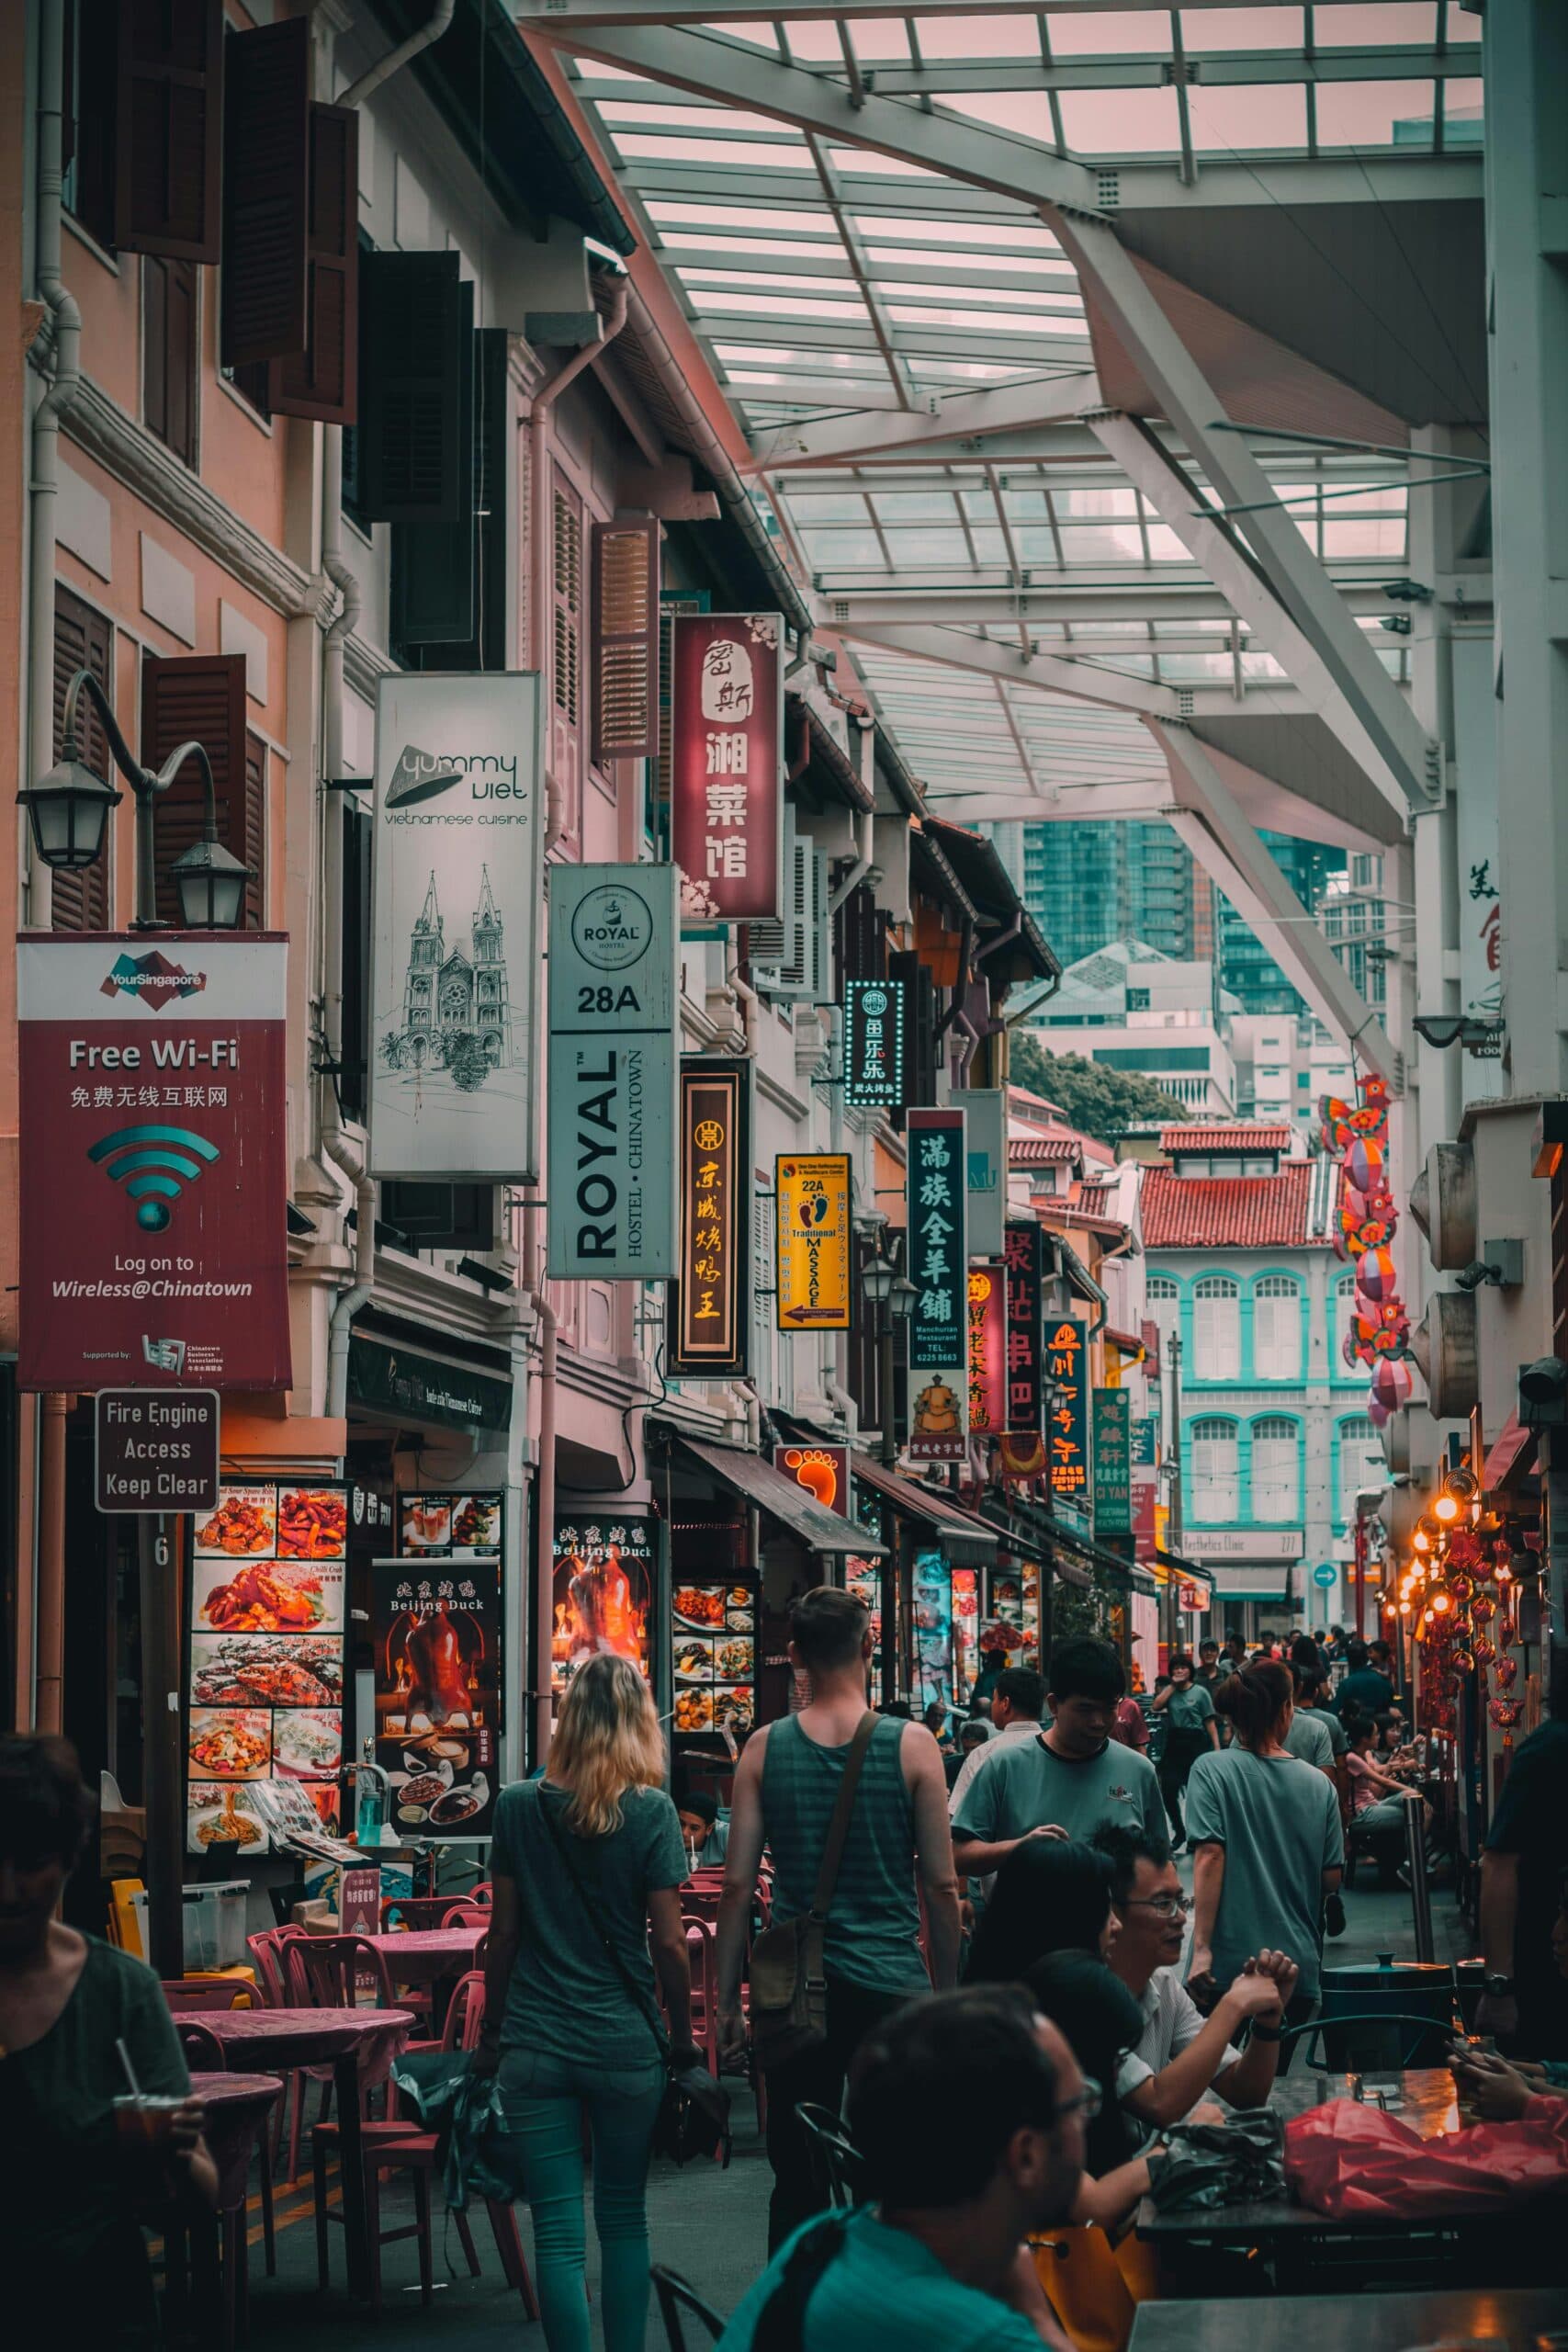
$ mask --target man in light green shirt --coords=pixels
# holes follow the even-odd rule
[[[993,1873],[1025,1838],[1049,1834],[1089,1844],[1102,1827],[1137,1828],[1152,1838],[1163,1834],[1164,1810],[1154,1769],[1141,1753],[1111,1738],[1115,1705],[1126,1687],[1121,1659],[1108,1642],[1080,1636],[1056,1645],[1050,1661],[1050,1727],[1037,1737],[998,1749],[977,1773],[953,1818],[955,1865],[961,1875]]]

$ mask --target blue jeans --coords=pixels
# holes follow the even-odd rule
[[[578,2061],[515,2048],[502,2052],[499,2072],[502,2104],[515,2157],[519,2188],[533,2211],[537,2289],[548,2352],[590,2352],[590,2326],[584,2272],[586,2244],[581,2117],[586,2109],[592,2130],[593,2212],[601,2251],[603,2324],[606,2352],[642,2352],[649,2294],[649,2265],[645,2196],[651,2142],[666,2079],[660,2063],[605,2070],[585,2056]]]

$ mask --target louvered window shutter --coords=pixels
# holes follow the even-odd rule
[[[358,451],[360,514],[366,522],[457,522],[470,493],[463,472],[465,340],[459,256],[457,253],[400,254],[367,251],[361,255]]]
[[[556,780],[567,796],[568,825],[574,830],[581,763],[581,728],[583,528],[581,499],[558,472],[554,478],[552,495],[551,733],[551,766]]]
[[[115,244],[117,125],[120,101],[117,0],[77,0],[63,11],[62,87],[65,111],[62,120],[63,200],[73,218],[107,249]]]
[[[196,267],[190,262],[149,257],[142,269],[143,317],[143,415],[148,429],[187,465],[195,465],[198,381]]]
[[[265,928],[267,748],[256,735],[247,732],[245,739],[243,811],[243,859],[253,876],[246,892],[243,921],[245,928]]]
[[[358,263],[357,112],[353,109],[313,104],[310,107],[307,255],[307,336],[304,352],[271,361],[266,402],[270,411],[339,424],[353,424],[356,414],[358,353]]]
[[[746,927],[747,953],[753,985],[772,994],[784,993],[786,973],[792,966],[794,937],[791,917],[796,844],[795,808],[787,802],[784,808],[781,870],[784,879],[784,912],[781,918],[753,920]]]
[[[68,591],[56,586],[53,650],[53,707],[54,755],[57,762],[62,753],[64,706],[71,678],[85,667],[112,694],[112,630],[107,620]],[[100,855],[92,867],[51,874],[51,926],[57,932],[81,933],[106,930],[109,925],[109,888],[112,817]],[[82,761],[105,780],[116,781],[105,729],[94,707],[85,700],[79,705],[78,744]]]
[[[310,167],[309,27],[301,17],[230,37],[226,53],[221,361],[229,367],[304,354],[308,337],[308,229]]]
[[[459,469],[465,487],[459,515],[454,520],[394,525],[392,537],[390,628],[394,648],[440,646],[440,667],[468,665],[454,649],[471,645],[476,628],[474,377],[473,286],[466,282],[460,286],[460,332],[463,364],[460,401]]]
[[[126,250],[211,264],[220,260],[220,164],[222,86],[222,0],[123,0],[118,11],[118,80],[115,126],[114,243]]]
[[[653,758],[659,750],[660,564],[660,525],[655,517],[616,519],[592,527],[592,756],[596,763],[617,758]]]
[[[185,741],[200,741],[208,753],[213,772],[220,838],[225,847],[254,868],[256,861],[247,854],[246,795],[245,661],[242,654],[168,658],[146,657],[142,672],[141,755],[155,769]],[[169,872],[174,860],[202,834],[204,797],[199,769],[189,761],[155,804],[154,834],[158,914],[164,922],[178,924],[179,897]],[[254,921],[254,888],[247,895],[246,921]]]

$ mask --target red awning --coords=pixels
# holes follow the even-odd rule
[[[1483,1490],[1490,1496],[1506,1490],[1509,1484],[1533,1466],[1536,1432],[1521,1424],[1517,1414],[1511,1411],[1485,1458],[1483,1480]]]

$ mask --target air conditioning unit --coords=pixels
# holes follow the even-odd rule
[[[752,981],[758,990],[782,1001],[813,1003],[829,1000],[831,992],[828,861],[810,838],[795,831],[792,818],[787,822],[784,865],[785,916],[780,924],[761,923],[750,926]]]

